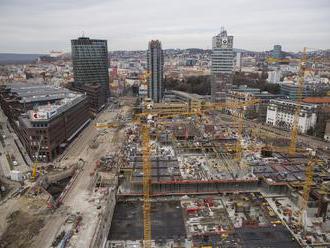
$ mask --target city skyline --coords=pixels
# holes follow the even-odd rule
[[[235,47],[255,51],[271,50],[274,44],[281,44],[284,51],[299,51],[305,47],[327,49],[330,39],[327,17],[330,7],[330,2],[325,0],[309,1],[266,1],[255,0],[247,1],[237,0],[229,2],[220,2],[215,0],[197,1],[192,2],[185,0],[179,2],[172,0],[168,1],[160,0],[155,5],[155,0],[147,0],[99,1],[95,3],[89,0],[75,1],[77,0],[49,2],[37,0],[31,1],[27,7],[24,1],[19,0],[9,1],[5,0],[0,3],[0,30],[4,35],[0,42],[0,52],[29,53],[47,53],[52,50],[70,51],[70,40],[83,35],[94,38],[108,40],[109,51],[120,50],[146,50],[148,41],[152,39],[158,39],[162,41],[164,49],[175,48],[194,48],[211,49],[212,45],[209,39],[221,31],[219,27],[223,26],[236,37]]]

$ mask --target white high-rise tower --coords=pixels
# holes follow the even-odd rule
[[[212,100],[215,101],[217,100],[219,93],[222,99],[221,94],[223,95],[226,89],[226,85],[231,83],[231,78],[233,70],[233,36],[227,35],[227,31],[223,28],[222,28],[220,33],[212,38],[212,54],[211,63],[212,61],[211,72],[212,77],[211,90]],[[221,99],[219,100],[225,100]]]

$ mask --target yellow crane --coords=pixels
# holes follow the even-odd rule
[[[299,62],[299,59],[283,58],[282,59],[278,58],[269,57],[265,59],[267,60],[266,61],[271,64],[276,63],[286,63],[295,62],[293,61]]]
[[[197,116],[202,117],[200,116],[210,111],[214,110],[229,109],[236,109],[248,106],[251,106],[256,104],[260,102],[258,99],[248,100],[250,101],[237,102],[237,101],[221,103],[211,103],[207,102],[202,104],[200,109],[192,111],[174,111],[167,114],[164,114],[162,110],[160,109],[152,113],[148,112],[137,114],[137,117],[140,117],[145,116],[143,117],[152,116],[157,116],[158,118],[165,119],[169,119],[174,117],[183,116],[191,117],[193,116]]]
[[[144,247],[147,248],[151,248],[151,218],[150,213],[151,205],[150,198],[151,176],[151,172],[150,149],[150,145],[149,128],[147,124],[143,125],[142,126],[142,138],[143,160],[143,196],[144,200],[143,205],[144,227]]]
[[[141,77],[142,84],[144,85],[148,85],[148,80],[150,76],[151,73],[147,71],[145,71]]]
[[[151,248],[151,227],[151,218],[150,214],[151,204],[150,198],[151,192],[151,173],[150,150],[150,130],[147,117],[151,115],[150,113],[142,113],[136,115],[137,119],[136,118],[135,123],[141,127],[142,132],[142,140],[143,162],[143,197],[144,201],[143,205],[144,227],[144,248]],[[187,116],[199,116],[209,110],[217,110],[225,108],[237,108],[245,106],[251,104],[255,104],[259,101],[254,100],[253,101],[241,102],[226,103],[218,104],[209,104],[200,111],[188,112],[183,112],[173,113],[170,115],[158,115],[158,119],[165,119],[174,117]],[[153,113],[152,116],[157,116],[157,113]]]
[[[290,144],[289,149],[291,155],[295,155],[297,147],[297,143],[299,128],[299,118],[301,110],[301,106],[303,98],[304,92],[304,82],[305,66],[307,59],[307,48],[304,48],[303,55],[303,56],[300,62],[298,77],[297,100],[296,98],[296,101],[297,105],[295,111],[292,128],[291,133],[291,140]]]
[[[310,193],[313,183],[314,170],[314,166],[318,163],[318,160],[313,157],[311,157],[306,166],[305,171],[305,181],[303,185],[303,191],[302,195],[301,208],[299,221],[301,226],[305,229],[306,227],[307,212],[309,197]]]
[[[242,159],[242,147],[241,143],[243,139],[243,124],[245,113],[245,108],[247,107],[256,105],[259,101],[255,99],[248,101],[248,104],[242,107],[243,109],[241,113],[237,113],[237,119],[236,117],[237,127],[237,132],[236,151],[236,158],[239,163]]]
[[[303,102],[304,90],[304,80],[305,74],[307,70],[314,70],[310,68],[307,68],[307,63],[310,62],[317,61],[314,59],[313,61],[313,58],[309,59],[307,57],[307,49],[309,48],[304,47],[302,55],[302,58],[298,59],[285,59],[267,58],[267,61],[271,63],[278,62],[290,62],[292,61],[299,62],[298,82],[297,93],[297,97],[296,101],[297,105],[295,111],[293,121],[290,138],[291,141],[289,147],[290,154],[293,155],[296,153],[298,139],[299,127],[299,117],[301,110],[301,106]]]
[[[119,123],[98,123],[94,126],[97,128],[116,128],[120,127],[121,124]]]
[[[237,139],[235,147],[236,155],[236,159],[239,163],[242,159],[242,147],[241,143],[243,139],[243,131],[244,127],[243,126],[245,113],[247,107],[253,106],[261,102],[257,99],[252,99],[247,101],[241,102],[236,102],[231,103],[231,108],[236,109],[238,113],[233,113],[233,117],[235,115],[237,116],[233,119],[236,123],[237,127]],[[241,109],[242,111],[239,110]]]

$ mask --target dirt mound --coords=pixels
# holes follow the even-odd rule
[[[6,230],[0,238],[0,248],[23,248],[30,247],[33,237],[37,235],[39,231],[44,225],[44,221],[41,217],[33,216],[27,212],[21,211],[16,211],[7,217],[8,224],[9,224]]]

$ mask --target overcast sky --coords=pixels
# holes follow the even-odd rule
[[[300,51],[305,46],[315,48],[330,48],[330,27],[329,23],[330,5],[330,0],[0,0],[0,52],[39,53],[47,53],[52,50],[70,51],[70,40],[79,37],[84,33],[87,37],[108,39],[108,50],[127,50],[146,49],[149,39],[161,39],[164,48],[211,48],[211,37],[219,32],[221,26],[225,27],[230,35],[234,35],[234,47],[259,51],[264,50],[270,50],[274,44],[281,44],[285,51]]]

